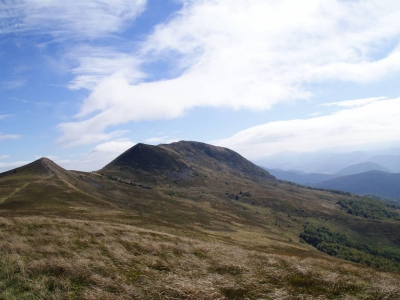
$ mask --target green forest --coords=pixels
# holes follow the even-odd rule
[[[347,211],[347,213],[357,216],[372,219],[384,220],[385,219],[400,220],[400,214],[394,209],[399,209],[400,207],[399,205],[393,203],[389,203],[369,198],[363,198],[360,200],[354,200],[344,199],[337,202],[341,207],[343,209]]]
[[[319,226],[308,224],[304,228],[300,236],[301,241],[309,244],[321,251],[330,255],[354,262],[373,267],[386,270],[400,272],[400,249],[380,250],[372,248],[367,245],[351,241],[345,234],[334,231],[324,226]]]

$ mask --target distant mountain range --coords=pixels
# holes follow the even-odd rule
[[[382,196],[390,198],[400,199],[400,173],[394,173],[381,165],[371,162],[367,162],[349,166],[334,174],[306,173],[299,171],[287,171],[276,169],[272,169],[264,168],[272,175],[279,179],[293,182],[298,184],[321,188],[344,191],[362,195],[369,195]]]
[[[312,185],[328,180],[338,177],[357,174],[374,170],[383,172],[392,173],[390,169],[378,164],[370,162],[362,163],[351,165],[333,174],[312,173],[308,173],[301,171],[295,170],[291,170],[287,171],[279,169],[263,168],[279,179],[293,182],[304,185]]]
[[[400,148],[388,148],[377,151],[364,151],[338,152],[318,151],[316,152],[302,153],[287,151],[275,154],[262,159],[256,160],[254,162],[259,165],[269,169],[292,170],[299,170],[308,173],[335,174],[350,166],[365,163],[372,163],[377,164],[384,168],[396,173],[400,173]]]
[[[392,198],[400,199],[400,173],[390,173],[379,171],[371,171],[353,175],[351,175],[338,177],[315,184],[316,187],[339,190],[364,195],[370,194],[381,195]]]
[[[297,171],[288,171],[277,169],[273,169],[265,168],[270,174],[274,176],[278,179],[284,180],[296,183],[303,185],[313,185],[320,182],[334,178],[334,176],[329,174],[311,173],[301,173]]]

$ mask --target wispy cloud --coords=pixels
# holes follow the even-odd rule
[[[257,126],[241,131],[229,138],[215,142],[213,143],[233,149],[251,159],[259,159],[268,155],[282,151],[294,151],[304,152],[340,146],[347,146],[390,141],[399,139],[400,125],[400,98],[371,102],[362,106],[344,107],[333,114],[307,119],[298,119],[286,121],[271,122],[263,125]]]
[[[21,137],[20,135],[14,135],[16,134],[9,135],[11,134],[5,135],[0,132],[0,141],[10,139],[17,139]]]
[[[178,139],[170,137],[171,136],[162,136],[160,137],[154,137],[146,139],[145,142],[151,144],[171,143],[174,142],[178,141]]]
[[[75,159],[55,159],[55,162],[66,169],[70,169],[86,171],[91,171],[98,170],[103,167],[125,151],[137,144],[128,139],[118,139],[116,140],[110,141],[100,144],[96,146],[88,153],[82,155]]]
[[[30,161],[15,161],[17,162],[1,163],[0,164],[0,172],[4,172],[10,170],[24,165],[30,163]]]
[[[358,107],[366,105],[371,103],[374,102],[387,99],[386,97],[371,97],[373,98],[359,99],[353,100],[349,100],[337,102],[325,103],[321,105],[323,106],[330,107],[334,106],[345,107],[350,107],[348,108],[354,107]]]
[[[0,155],[0,160],[5,159],[11,157],[8,155]]]
[[[108,1],[104,0],[88,1],[70,1],[50,0],[46,1],[36,0],[24,0],[20,1],[8,1],[0,3],[0,34],[20,32],[26,32],[46,35],[50,35],[59,39],[76,39],[97,38],[121,30],[126,26],[128,21],[135,19],[144,9],[146,4],[146,0],[124,0]]]
[[[362,1],[317,0],[307,1],[307,6],[301,1],[284,0],[275,2],[260,0],[235,0],[191,1],[187,0],[179,14],[167,22],[159,25],[143,44],[131,64],[132,68],[125,68],[119,64],[129,57],[116,56],[117,68],[109,67],[111,59],[102,64],[113,74],[107,77],[107,71],[85,71],[86,63],[82,61],[76,72],[77,76],[71,87],[88,87],[93,90],[83,103],[78,115],[82,120],[60,124],[63,144],[78,140],[83,144],[89,141],[80,137],[88,134],[101,137],[108,127],[133,121],[177,118],[189,109],[196,107],[226,107],[234,109],[267,110],[278,103],[297,100],[308,99],[313,96],[310,85],[333,81],[358,82],[368,82],[381,79],[400,70],[400,49],[398,39],[400,35],[400,2],[376,0]],[[174,66],[177,76],[152,82],[135,81],[146,65],[136,64],[137,61],[158,63],[167,60]],[[101,74],[102,81],[97,80],[96,74]],[[79,127],[79,132],[73,129]]]
[[[110,76],[113,74],[119,74],[128,80],[132,85],[145,77],[145,74],[139,71],[139,59],[133,55],[120,52],[107,47],[95,47],[85,46],[76,48],[68,54],[69,59],[77,63],[77,66],[70,71],[75,77],[69,84],[69,89],[87,89],[92,90],[106,77]]]
[[[0,86],[4,89],[14,89],[22,87],[26,84],[26,80],[24,79],[17,79],[19,80],[15,80],[5,81],[1,82]]]

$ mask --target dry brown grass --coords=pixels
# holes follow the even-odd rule
[[[364,267],[326,257],[303,257],[296,255],[287,256],[282,254],[248,250],[235,246],[202,241],[116,223],[40,217],[24,217],[0,218],[0,299],[247,299],[400,299],[400,275],[380,272]]]

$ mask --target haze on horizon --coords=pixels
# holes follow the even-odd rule
[[[0,77],[0,172],[17,167],[43,156],[48,157],[65,168],[88,171],[98,169],[138,142],[156,144],[182,140],[194,140],[231,148],[251,160],[261,160],[267,156],[284,151],[313,152],[325,149],[364,149],[398,146],[400,142],[400,96],[398,90],[400,63],[400,2],[388,0],[345,1],[341,0],[276,1],[254,0],[136,0],[67,2],[63,1],[22,1],[0,3],[0,57],[2,69]]]

